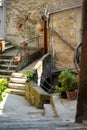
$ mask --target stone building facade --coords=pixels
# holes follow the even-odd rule
[[[49,11],[49,26],[50,30],[54,30],[52,31],[54,32],[50,31],[49,47],[55,59],[55,62],[57,67],[62,69],[65,68],[73,68],[74,66],[73,62],[74,54],[74,49],[77,45],[77,44],[81,42],[82,24],[82,1],[76,1],[79,3],[74,3],[74,1],[72,0],[71,3],[68,0],[65,4],[65,1],[61,0],[61,2],[60,6],[58,10],[54,11]],[[63,5],[61,5],[62,4],[63,2]]]
[[[6,0],[5,5],[6,10],[5,15],[5,35],[6,39],[7,39],[15,43],[16,44],[17,44],[22,41],[25,40],[29,39],[38,35],[39,35],[38,33],[38,29],[41,16],[44,14],[44,11],[47,4],[50,0],[37,0],[39,1],[35,0],[20,0],[22,1],[16,0]]]
[[[23,41],[29,39],[33,38],[33,37],[40,35],[40,37],[40,47],[43,48],[44,46],[44,31],[41,35],[40,34],[39,31],[39,30],[41,23],[41,17],[45,14],[47,18],[49,15],[49,18],[47,22],[48,26],[47,24],[48,33],[47,31],[48,37],[47,43],[48,45],[48,52],[51,52],[53,55],[55,59],[56,65],[59,68],[70,68],[74,67],[73,60],[74,51],[67,45],[65,44],[63,40],[53,33],[51,32],[49,28],[53,29],[55,31],[64,39],[74,47],[80,42],[81,42],[81,29],[82,31],[81,25],[82,5],[83,0],[51,0],[53,1],[47,0],[20,0],[22,1],[16,0],[6,0],[5,5],[5,38],[15,44],[18,44]]]

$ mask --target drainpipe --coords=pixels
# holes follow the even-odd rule
[[[46,54],[48,51],[47,38],[47,26],[46,28],[47,21],[45,19],[44,24],[44,53]]]
[[[47,32],[47,18],[44,14],[41,19],[41,22],[43,22],[44,30],[44,53],[45,55],[48,51],[48,44],[47,46],[48,42],[47,44],[48,39],[47,41],[48,37]]]

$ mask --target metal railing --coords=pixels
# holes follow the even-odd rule
[[[53,86],[46,80],[44,76],[41,75],[41,77],[37,78],[41,80],[42,78],[44,83],[45,82],[49,87],[49,88],[40,82],[40,87],[41,87],[48,93],[52,93],[52,92],[54,88],[54,86]]]
[[[18,51],[17,51],[16,55],[13,56],[7,69],[7,71],[9,71],[12,64],[13,64],[15,57],[20,56],[21,58],[21,59],[18,64],[22,62],[22,64],[19,65],[23,65],[22,59],[22,57],[24,57],[22,54],[23,51],[26,51],[26,49],[30,50],[28,49],[32,50],[31,49],[35,50],[39,50],[39,46],[40,36],[36,36],[38,37],[34,37],[19,44],[21,45],[18,47]],[[22,47],[23,43],[26,43],[26,47],[25,45],[23,46]],[[16,69],[15,72],[17,69],[16,67]],[[26,56],[25,55],[25,57],[26,57]],[[21,67],[22,69],[22,66]]]
[[[39,49],[40,44],[39,46],[40,43],[40,36],[36,36],[38,37],[34,37],[28,40],[21,42],[20,45],[23,45],[21,44],[26,43],[27,44],[26,48],[32,50],[30,49],[35,50],[37,49],[38,51]]]

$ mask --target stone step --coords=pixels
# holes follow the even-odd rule
[[[9,55],[10,56],[2,54],[0,56],[1,61],[3,59],[7,59],[11,60],[13,56]]]
[[[14,61],[12,61],[12,57],[11,59],[2,59],[1,58],[0,63],[3,64],[9,65],[10,63],[11,61],[12,63],[12,65],[17,65],[18,63]]]
[[[25,78],[23,77],[27,78],[22,74],[24,73],[14,73],[16,72],[12,73],[12,77],[21,78]]]
[[[9,51],[10,50],[15,49],[15,46],[11,45],[9,45],[5,47],[5,52]]]
[[[12,95],[13,94],[23,96],[25,95],[25,91],[23,90],[14,89],[8,88],[8,89]]]
[[[8,47],[7,45],[5,49],[9,49],[15,47],[13,45],[9,45]]]
[[[10,75],[0,75],[0,78],[5,78],[10,79]]]
[[[0,59],[0,63],[7,63],[5,62],[10,63],[11,61],[11,59]]]
[[[44,104],[44,116],[48,118],[54,118],[55,116],[55,114],[53,108],[51,104]]]
[[[5,69],[9,67],[10,67],[10,71],[12,69],[16,69],[17,65],[13,65],[5,64],[1,64],[1,68]]]
[[[8,84],[8,88],[15,89],[24,90],[25,88],[25,84],[21,84],[13,83],[9,82]]]
[[[0,74],[5,74],[6,75],[10,74],[14,72],[14,70],[8,70],[0,69]]]
[[[10,82],[17,83],[25,84],[27,79],[25,78],[10,78]]]
[[[5,42],[5,46],[10,45],[10,42],[6,41]]]

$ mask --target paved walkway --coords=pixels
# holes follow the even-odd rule
[[[81,124],[78,124],[74,123],[72,119],[73,119],[74,108],[75,104],[73,104],[77,101],[66,101],[61,100],[59,101],[57,97],[54,95],[53,95],[57,106],[56,106],[58,110],[59,115],[58,119],[57,117],[51,118],[44,117],[42,114],[43,112],[44,111],[40,109],[36,109],[36,108],[32,106],[27,102],[26,101],[24,97],[10,94],[11,95],[7,94],[3,101],[0,105],[0,130],[46,130],[44,129],[49,130],[87,130],[87,127]]]
[[[46,130],[44,129],[49,130],[87,130],[87,126],[81,124],[77,124],[73,121],[75,121],[76,107],[76,100],[71,101],[59,98],[58,95],[54,94],[53,97],[53,98],[58,115],[58,117],[50,118],[43,116],[43,110],[41,109],[37,109],[31,105],[26,101],[24,97],[10,94],[7,94],[2,103],[0,103],[0,130]],[[35,66],[38,60],[37,60],[29,66],[25,68],[25,69],[20,72],[22,72],[28,69],[30,69]]]
[[[27,102],[23,96],[21,96],[10,94],[6,94],[6,96],[4,98],[3,102],[0,103],[0,115],[1,115],[5,114],[3,115],[11,114],[16,115],[14,114],[24,115],[28,115],[31,114],[29,115],[33,114],[37,115],[41,115],[43,111],[41,109],[37,109],[31,105],[29,105],[31,104]]]
[[[75,122],[76,109],[77,101],[78,100],[71,100],[63,99],[58,96],[58,94],[53,94],[52,98],[53,96],[53,99],[55,106],[58,116],[58,120],[62,121],[63,123],[63,121],[66,122],[64,121],[68,122],[66,121],[71,122]]]

